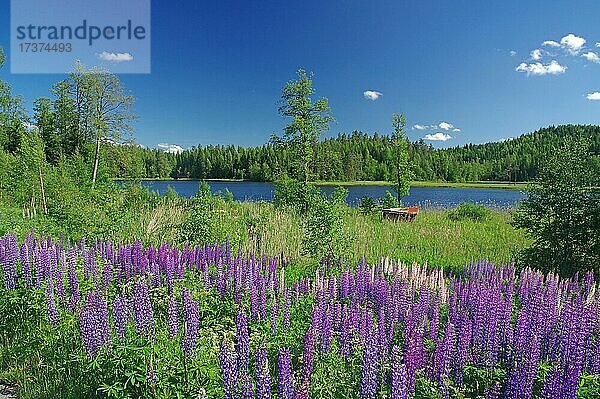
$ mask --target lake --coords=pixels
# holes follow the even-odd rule
[[[518,190],[502,189],[474,188],[413,187],[410,191],[410,195],[403,200],[405,205],[419,205],[424,208],[451,208],[462,202],[471,201],[475,203],[497,208],[514,208],[519,200],[524,199],[524,193]],[[209,181],[209,184],[213,193],[223,192],[226,188],[230,190],[235,200],[244,201],[272,201],[274,196],[274,184],[265,182]],[[180,196],[191,197],[197,192],[199,182],[190,180],[143,180],[141,184],[163,195],[169,186],[173,187]],[[382,197],[389,188],[384,186],[346,186],[349,192],[347,200],[349,205],[356,206],[363,196],[369,196],[375,199]],[[320,186],[321,190],[329,194],[334,190],[334,186]]]

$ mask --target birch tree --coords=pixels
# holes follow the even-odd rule
[[[136,117],[132,110],[135,100],[134,96],[127,92],[118,76],[106,70],[100,69],[87,70],[82,64],[78,63],[70,76],[72,87],[72,93],[75,103],[76,111],[79,118],[78,128],[83,134],[87,134],[95,144],[92,178],[92,187],[96,183],[102,143],[109,142],[118,142],[122,140],[124,135],[130,134],[132,130],[132,123]]]

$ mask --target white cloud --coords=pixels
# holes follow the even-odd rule
[[[552,40],[547,40],[542,43],[543,46],[557,47],[561,47],[560,43],[557,42]]]
[[[104,51],[102,53],[98,54],[97,53],[97,58],[104,61],[113,62],[128,62],[133,60],[133,56],[129,53],[112,53]]]
[[[378,99],[382,96],[382,93],[377,91],[369,90],[367,90],[363,92],[363,97],[372,101],[376,101]]]
[[[596,101],[600,101],[600,92],[593,92],[595,93],[591,93],[587,94],[586,98],[589,100]]]
[[[553,60],[548,64],[543,64],[539,62],[530,64],[522,63],[515,68],[516,72],[525,72],[529,75],[548,75],[546,74],[554,75],[561,74],[566,71],[567,67],[560,65],[557,61]]]
[[[586,40],[573,34],[569,34],[560,39],[560,44],[566,48],[569,52],[573,54],[577,54],[585,44]]]
[[[438,126],[440,129],[447,130],[454,128],[455,127],[451,124],[447,122],[440,122]]]
[[[517,55],[517,51],[513,50],[511,50],[510,53],[511,56],[515,56]]]
[[[427,130],[429,127],[425,125],[415,124],[413,127],[413,129],[422,130]]]
[[[534,49],[530,54],[531,58],[536,61],[541,59],[542,57],[542,53],[540,49]]]
[[[597,53],[590,51],[581,55],[589,61],[597,63],[600,63],[600,58]]]
[[[181,146],[174,144],[162,143],[157,144],[157,148],[166,152],[171,153],[178,154],[184,151],[184,150]]]
[[[596,42],[595,45],[596,47],[600,47],[600,42]]]
[[[462,130],[458,128],[455,128],[451,131],[455,132],[459,132]]]
[[[446,141],[453,138],[450,135],[442,132],[438,132],[434,134],[429,134],[425,135],[424,139],[432,141]]]

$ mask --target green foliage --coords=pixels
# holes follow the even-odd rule
[[[490,217],[491,211],[483,205],[474,204],[474,203],[470,201],[468,202],[464,202],[460,204],[455,208],[448,211],[448,218],[453,221],[464,220],[481,221],[486,220]]]
[[[51,107],[51,99],[43,97],[37,99],[34,103],[34,118],[38,133],[39,133],[45,145],[44,151],[48,162],[56,165],[63,154],[62,153],[62,147],[61,138],[56,132],[54,124],[54,116]]]
[[[577,393],[577,398],[580,399],[595,398],[600,397],[600,377],[597,375],[584,375],[581,379]]]
[[[179,196],[179,195],[175,189],[170,185],[168,185],[164,195],[167,200],[173,201],[180,197]]]
[[[206,183],[200,184],[198,194],[189,201],[189,205],[182,225],[180,231],[180,242],[188,242],[194,244],[201,244],[211,242],[215,234],[216,225],[212,222],[213,206],[212,208],[213,200],[209,187],[207,195],[203,187],[207,186]]]
[[[424,376],[420,376],[416,378],[415,385],[414,399],[442,399],[443,397],[440,389],[438,386],[438,384],[430,380]]]
[[[225,201],[226,202],[230,203],[234,201],[234,197],[232,192],[227,188],[226,187],[223,193],[223,197]]]
[[[372,197],[367,196],[363,196],[359,205],[360,212],[364,215],[369,215],[373,214],[379,210],[375,201]]]
[[[398,199],[388,190],[384,196],[379,199],[379,202],[383,209],[384,208],[394,208],[399,206]]]
[[[441,182],[508,181],[515,182],[529,181],[537,176],[543,153],[561,145],[567,135],[589,137],[594,151],[600,151],[600,126],[567,126],[545,128],[509,141],[435,150],[423,142],[408,143],[409,160],[415,181]],[[282,175],[294,176],[293,164],[296,158],[290,148],[270,144],[254,147],[244,147],[232,145],[220,145],[198,146],[178,154],[171,154],[160,150],[141,148],[133,144],[115,145],[105,142],[102,153],[107,174],[112,177],[124,177],[123,173],[132,170],[138,172],[143,168],[143,176],[148,178],[243,179],[255,181],[275,181]],[[314,181],[386,181],[395,182],[397,177],[395,173],[393,145],[390,137],[355,132],[348,135],[344,134],[317,142],[314,146],[314,160],[310,165],[310,173]],[[90,149],[84,145],[68,151],[65,143],[65,154],[81,153],[88,160],[93,157],[93,147],[90,154],[83,154]],[[600,163],[594,169],[600,172]]]
[[[344,187],[337,187],[329,199],[325,194],[318,191],[311,192],[308,197],[308,210],[306,219],[304,223],[306,234],[302,242],[303,252],[309,255],[314,259],[330,258],[335,259],[341,257],[346,253],[348,240],[345,234],[343,214],[346,208],[345,202],[348,192]]]
[[[203,181],[201,181],[198,186],[197,195],[196,193],[196,198],[201,198],[210,199],[212,196],[212,192],[210,186],[207,182]]]
[[[565,145],[551,155],[543,166],[539,179],[529,187],[527,198],[520,203],[514,222],[516,227],[524,229],[533,240],[532,246],[521,253],[521,261],[527,265],[533,266],[545,271],[554,271],[564,276],[570,276],[577,272],[592,270],[600,273],[600,229],[600,175],[594,168],[594,157],[590,151],[590,145],[587,140],[579,138],[565,140]]]
[[[281,209],[286,208],[297,212],[300,214],[304,214],[308,207],[309,196],[311,192],[315,190],[313,186],[294,179],[284,177],[284,178],[275,182],[275,194],[273,203],[275,207]]]
[[[212,194],[211,189],[208,183],[203,181],[199,183],[197,194],[186,203],[184,209],[183,221],[178,228],[178,234],[177,241],[181,243],[194,244],[204,244],[224,241],[232,234],[235,241],[238,245],[243,238],[235,236],[237,233],[223,223],[223,216],[228,216],[223,209],[228,204],[234,204],[227,201],[222,197]],[[239,228],[243,223],[241,222],[235,226]],[[243,239],[248,238],[245,233]]]
[[[287,82],[282,91],[281,104],[279,108],[279,115],[293,119],[284,129],[284,133],[281,138],[273,134],[272,141],[281,147],[290,150],[292,157],[292,176],[297,180],[302,181],[306,184],[313,177],[310,165],[314,160],[314,147],[318,141],[321,134],[329,128],[329,124],[334,121],[327,98],[321,98],[313,102],[312,96],[315,91],[312,85],[313,73],[307,73],[303,70],[297,71],[298,79]]]

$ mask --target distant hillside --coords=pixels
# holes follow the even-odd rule
[[[586,125],[563,125],[546,127],[511,140],[443,149],[435,149],[421,141],[410,144],[410,150],[416,180],[457,182],[474,181],[528,181],[536,176],[539,166],[549,152],[560,146],[566,136],[581,135],[588,137],[595,152],[600,152],[600,126]],[[275,179],[279,173],[290,170],[289,153],[272,145],[265,145],[257,147],[242,147],[230,145],[198,147],[175,154],[127,146],[114,146],[107,149],[107,167],[110,174],[116,177],[156,178],[162,177],[208,179],[214,178],[268,181]],[[354,132],[349,135],[342,134],[337,137],[324,140],[316,144],[313,171],[317,179],[327,181],[390,180],[393,172],[391,147],[388,136],[370,135],[360,132]]]

